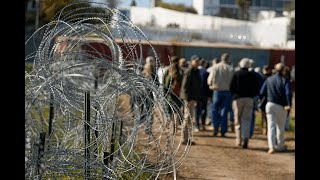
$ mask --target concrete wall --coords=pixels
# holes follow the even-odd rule
[[[252,29],[256,40],[259,44],[260,46],[265,47],[273,47],[271,46],[278,47],[286,47],[287,41],[287,33],[289,23],[289,19],[284,17],[285,18],[279,18],[264,20],[258,22]]]
[[[277,18],[259,21],[257,22],[251,22],[219,17],[209,16],[204,16],[188,13],[183,13],[158,7],[154,8],[131,7],[130,12],[130,18],[134,24],[144,27],[150,30],[147,26],[153,25],[156,31],[154,32],[146,33],[150,39],[157,39],[157,35],[151,35],[163,31],[167,31],[169,35],[162,35],[168,37],[160,40],[170,40],[176,36],[180,36],[182,32],[184,33],[188,32],[190,34],[195,33],[199,33],[203,36],[202,41],[223,41],[244,44],[249,44],[264,47],[286,47],[287,41],[287,31],[289,20],[288,18]],[[173,30],[167,29],[167,25],[172,23],[179,24],[179,29]],[[174,30],[178,33],[173,33]],[[207,35],[211,33],[213,35]]]

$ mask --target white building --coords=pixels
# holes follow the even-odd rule
[[[225,18],[215,16],[201,15],[189,13],[179,12],[159,7],[154,8],[134,7],[131,7],[120,9],[120,11],[127,15],[133,23],[133,24],[138,25],[150,40],[171,41],[192,42],[198,41],[215,42],[225,42],[237,44],[244,44],[265,47],[279,47],[283,48],[287,46],[294,47],[293,43],[288,44],[288,31],[290,20],[288,17],[283,17],[266,19],[255,22],[247,21],[243,21],[235,19]],[[175,24],[179,26],[175,28],[169,27],[170,24]]]
[[[199,15],[212,15],[210,16],[217,15],[219,13],[220,7],[220,0],[193,0],[193,6],[197,11]]]

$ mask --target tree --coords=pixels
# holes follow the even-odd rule
[[[196,10],[192,7],[186,7],[185,10],[185,12],[196,14],[198,14]]]
[[[248,12],[250,4],[251,4],[251,0],[236,0],[236,2],[239,8],[240,13],[239,16],[240,14],[240,19],[243,20],[249,20],[249,12]]]
[[[185,5],[181,4],[173,4],[161,2],[159,5],[160,7],[173,10],[181,12],[187,12],[195,14],[197,14],[197,11],[192,7],[186,7]]]
[[[42,0],[40,6],[40,14],[42,21],[42,23],[46,23],[50,21],[54,16],[57,12],[70,3],[76,1],[74,0]]]
[[[232,12],[232,10],[228,8],[220,8],[220,11],[218,15],[222,17],[229,18],[236,18],[236,14]]]
[[[69,4],[78,1],[76,0],[42,0],[40,7],[41,7],[40,12],[43,25],[44,24],[49,22],[56,14],[58,12],[63,8]],[[88,1],[88,3],[84,3],[76,4],[69,8],[69,6],[66,10],[66,11],[75,10],[76,8],[85,7],[91,7],[92,4]],[[117,6],[118,0],[108,0],[107,3],[110,8],[114,8]],[[87,12],[88,10],[83,9],[79,9],[73,13],[78,14],[77,17],[82,17],[86,10]],[[94,8],[90,9],[90,13],[107,13],[102,9],[97,9],[99,8],[93,9]],[[87,22],[96,23],[97,21],[95,20],[91,20]]]

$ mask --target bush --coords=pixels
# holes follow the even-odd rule
[[[188,7],[182,4],[173,4],[161,2],[159,5],[159,7],[160,7],[173,10],[181,12],[186,12],[190,13],[197,14],[197,11],[192,7]]]

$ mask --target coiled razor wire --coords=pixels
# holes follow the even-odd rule
[[[25,73],[25,109],[26,155],[25,159],[26,179],[157,179],[163,174],[173,173],[175,178],[176,169],[181,165],[183,159],[189,151],[192,134],[191,124],[188,126],[189,142],[186,146],[180,146],[182,139],[182,132],[177,130],[177,125],[184,122],[180,108],[175,104],[167,100],[168,92],[163,91],[157,80],[144,77],[141,71],[144,63],[142,53],[141,40],[148,41],[147,37],[125,16],[116,9],[108,9],[108,4],[100,3],[77,2],[68,5],[56,14],[53,20],[36,31],[26,42],[26,47],[35,49],[30,53],[26,53],[25,62],[33,61],[33,71]],[[158,70],[160,62],[154,48],[149,44],[156,61],[155,65]],[[173,118],[169,111],[177,113],[177,118]],[[102,51],[100,46],[104,46],[106,50]],[[179,147],[184,149],[178,152]],[[120,39],[120,43],[115,40]]]

